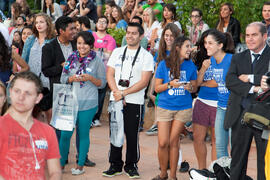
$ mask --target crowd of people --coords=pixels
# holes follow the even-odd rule
[[[246,50],[238,48],[242,46],[240,21],[233,17],[234,9],[231,3],[221,3],[218,20],[215,27],[210,27],[203,19],[203,12],[195,6],[190,13],[190,22],[184,29],[177,19],[178,15],[174,4],[147,0],[147,2],[138,0],[60,0],[41,0],[41,9],[39,13],[32,13],[26,0],[11,0],[8,10],[6,0],[0,0],[0,113],[0,179],[44,179],[46,166],[49,179],[61,179],[62,173],[68,161],[71,137],[76,128],[77,166],[71,169],[71,175],[79,175],[85,172],[84,166],[96,166],[88,157],[90,142],[89,134],[91,127],[101,126],[100,120],[106,92],[110,91],[109,114],[110,147],[109,152],[109,168],[101,174],[106,177],[118,176],[125,171],[129,178],[140,178],[138,163],[140,159],[139,132],[143,130],[143,123],[145,115],[145,109],[154,106],[155,112],[155,122],[145,133],[149,135],[158,135],[158,158],[161,172],[151,180],[177,180],[177,169],[180,145],[180,135],[186,131],[192,131],[194,150],[197,160],[199,170],[207,169],[207,151],[205,139],[210,132],[211,142],[211,161],[224,157],[231,157],[230,172],[230,180],[243,180],[247,178],[246,174],[249,151],[254,137],[257,150],[257,180],[264,180],[268,178],[265,174],[265,156],[268,139],[263,136],[264,131],[249,127],[242,121],[242,114],[255,100],[257,96],[269,90],[266,73],[270,70],[269,60],[270,50],[267,39],[270,35],[270,2],[265,2],[262,6],[262,20],[248,24],[245,30]],[[54,127],[51,121],[54,109],[55,84],[71,84],[78,108],[75,115],[76,122],[72,131]],[[118,44],[112,35],[108,34],[108,29],[124,29],[126,33],[122,40],[122,44]],[[122,151],[125,138],[126,140],[126,160],[122,161]]]

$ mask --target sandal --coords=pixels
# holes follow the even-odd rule
[[[168,179],[168,175],[166,175],[166,176],[162,178],[161,176],[160,178],[160,175],[155,176],[157,177],[152,178],[152,180],[167,180]]]

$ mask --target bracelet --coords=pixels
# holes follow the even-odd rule
[[[173,87],[169,84],[171,83],[169,81],[167,84],[167,89],[171,89]]]

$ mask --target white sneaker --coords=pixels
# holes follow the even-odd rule
[[[94,127],[100,127],[102,125],[98,119],[94,120],[92,124],[93,124]]]
[[[151,126],[151,128],[146,131],[146,134],[150,136],[155,135],[159,134],[158,133],[158,128],[156,124],[155,124]]]
[[[80,175],[85,173],[85,171],[83,168],[82,170],[73,168],[71,170],[72,175]]]

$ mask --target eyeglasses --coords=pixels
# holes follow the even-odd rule
[[[200,18],[200,16],[198,15],[192,15],[189,17],[194,18]]]
[[[105,21],[98,21],[99,24],[107,24],[107,22]]]

